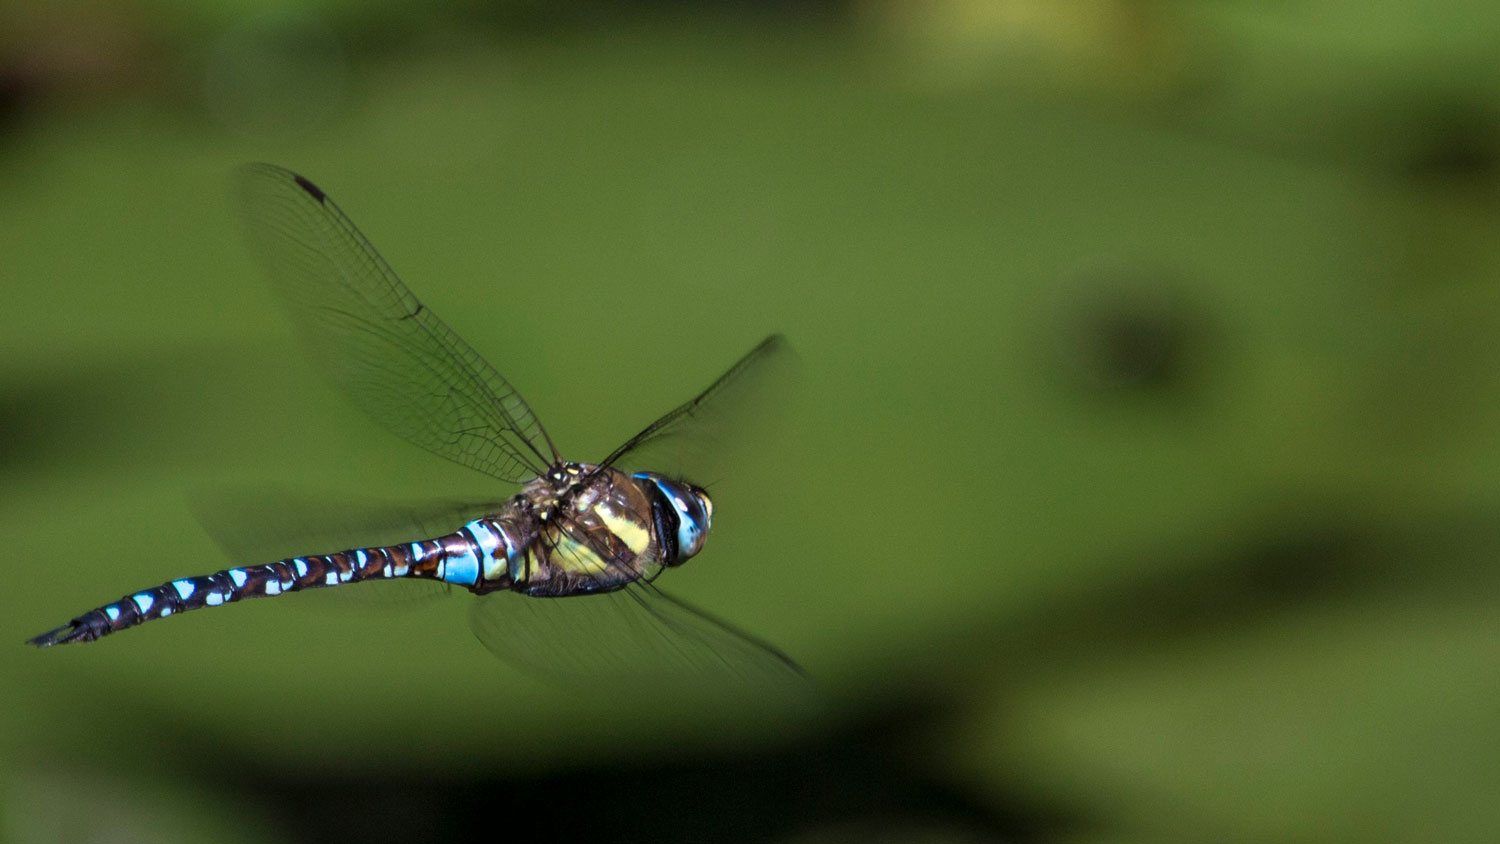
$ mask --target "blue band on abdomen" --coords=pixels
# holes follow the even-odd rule
[[[497,581],[507,574],[511,551],[504,535],[483,520],[476,520],[464,526],[474,538],[481,552],[480,562],[484,579],[488,581]]]
[[[460,530],[460,534],[470,538],[462,552],[455,554],[450,552],[441,571],[440,579],[457,585],[472,586],[478,581],[480,566],[479,558],[476,552],[477,540],[472,539],[473,535],[465,529]]]

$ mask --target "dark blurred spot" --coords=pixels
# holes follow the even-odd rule
[[[44,408],[57,406],[50,400],[49,391],[29,384],[0,382],[0,475],[37,459],[37,455],[56,450],[49,447],[50,427]]]
[[[109,408],[117,400],[125,400],[119,386],[123,372],[103,368],[11,377],[0,382],[0,476],[32,468],[89,460],[109,449],[109,443],[122,428],[111,423]],[[94,408],[94,412],[80,416],[77,410],[80,406]],[[118,420],[128,426],[130,420]],[[124,383],[132,380],[125,374]]]
[[[0,132],[13,132],[27,110],[61,104],[92,104],[138,90],[161,80],[163,49],[151,32],[147,17],[141,10],[103,0],[75,0],[69,3],[0,4]]]
[[[198,781],[254,801],[296,841],[355,840],[375,844],[383,842],[495,840],[621,842],[784,842],[858,831],[878,833],[868,838],[833,838],[829,840],[931,840],[997,842],[1052,840],[1083,825],[1083,818],[1038,803],[1034,798],[992,794],[982,803],[928,771],[904,749],[917,743],[943,714],[924,706],[910,706],[859,721],[826,735],[812,735],[780,747],[773,739],[742,755],[718,752],[671,761],[630,759],[585,761],[569,770],[501,775],[439,771],[416,774],[401,770],[340,769],[335,763],[316,771],[259,769],[255,761],[232,757],[233,750],[204,754],[201,735],[181,736],[181,747],[163,752],[200,768]],[[309,795],[327,796],[332,783],[358,784],[338,790],[337,799],[308,799]]]
[[[1417,142],[1405,163],[1405,176],[1416,181],[1449,184],[1488,182],[1495,178],[1500,155],[1500,122],[1492,110],[1475,104],[1450,102],[1432,109],[1421,123]]]
[[[0,136],[12,135],[19,124],[23,109],[29,98],[34,95],[34,89],[22,75],[13,67],[0,65]]]
[[[1324,522],[1261,538],[1245,547],[1224,573],[1231,575],[1223,581],[1225,594],[1260,603],[1286,603],[1320,600],[1355,586],[1360,579],[1357,562],[1371,540],[1366,534],[1341,520]]]
[[[1294,518],[1266,526],[1264,532],[1249,536],[1233,547],[1158,569],[1164,574],[1123,587],[1116,583],[1107,600],[1084,613],[1099,613],[1090,622],[1079,618],[1064,636],[1091,629],[1103,640],[1140,645],[1143,639],[1172,638],[1243,624],[1266,612],[1333,599],[1357,591],[1375,574],[1362,564],[1374,541],[1371,530],[1363,529],[1330,512],[1319,518]]]
[[[117,471],[148,466],[164,466],[178,460],[214,459],[221,454],[220,434],[186,424],[163,424],[163,408],[197,407],[209,418],[234,399],[221,385],[243,379],[258,365],[254,359],[239,360],[219,349],[177,348],[136,356],[125,354],[108,359],[76,360],[40,371],[0,373],[0,478],[26,472]]]
[[[1061,314],[1056,333],[1060,355],[1075,380],[1098,393],[1137,393],[1160,394],[1185,392],[1201,375],[1213,335],[1208,317],[1191,302],[1180,279],[1165,271],[1127,266],[1086,272],[1063,287]]]
[[[1069,653],[1092,653],[1101,648],[1138,651],[1158,647],[1162,643],[1243,626],[1268,613],[1337,596],[1341,592],[1355,591],[1372,573],[1359,570],[1361,557],[1371,538],[1348,524],[1333,520],[1303,527],[1271,526],[1265,534],[1245,537],[1240,544],[1201,556],[1157,566],[1157,573],[1128,583],[1112,582],[1098,592],[1081,591],[1063,606],[1054,606],[1030,623],[1018,620],[1016,628],[1003,635],[1023,645],[1015,655],[1017,673],[1038,654],[1044,654],[1049,666]]]
[[[625,20],[656,19],[663,13],[721,14],[767,18],[792,19],[803,23],[820,20],[835,21],[847,19],[854,4],[846,0],[625,0],[579,0],[563,3],[546,0],[455,0],[454,9],[459,19],[504,35],[523,33],[537,34],[551,31],[617,25]]]
[[[1126,562],[1125,567],[1143,574],[1127,579],[1101,579],[1094,588],[1080,590],[983,631],[971,630],[961,633],[966,647],[981,641],[990,643],[992,665],[998,665],[1023,688],[1032,674],[1052,672],[1074,660],[1097,659],[1101,652],[1149,652],[1177,642],[1223,635],[1293,611],[1311,612],[1375,594],[1464,594],[1493,592],[1500,573],[1493,565],[1493,549],[1500,545],[1500,517],[1492,510],[1455,511],[1405,525],[1361,515],[1332,503],[1290,500],[1246,525],[1241,536],[1219,547],[1185,555],[1168,552],[1148,567]]]

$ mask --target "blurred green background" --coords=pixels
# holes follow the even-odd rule
[[[0,15],[0,529],[6,547],[0,694],[0,837],[14,842],[530,839],[824,841],[1495,841],[1500,828],[1500,192],[1500,16],[1491,3],[880,0],[796,3],[6,0]],[[776,643],[807,666],[831,704],[821,718],[768,715],[756,704],[646,712],[613,698],[561,694],[496,661],[464,627],[464,596],[395,612],[293,597],[153,624],[92,645],[36,652],[20,642],[127,591],[226,565],[190,514],[193,489],[267,483],[404,498],[495,494],[484,478],[405,446],[352,412],[310,372],[241,245],[227,174],[248,159],[302,171],[337,199],[420,296],[520,388],[569,457],[596,457],[710,380],[768,331],[785,331],[803,361],[791,423],[724,481],[710,550],[666,581],[680,594]]]

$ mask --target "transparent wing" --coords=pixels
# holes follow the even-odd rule
[[[577,543],[586,544],[599,558],[619,568],[621,587],[613,591],[561,597],[531,597],[514,593],[491,594],[474,603],[470,624],[481,641],[501,659],[566,689],[615,689],[636,696],[655,696],[677,701],[685,696],[710,697],[728,703],[753,701],[760,705],[805,705],[817,701],[813,686],[796,663],[772,645],[659,590],[650,580],[660,571],[649,567],[641,580],[628,568],[629,550],[605,548],[582,530],[570,530],[566,521],[554,523]],[[784,337],[775,334],[765,339],[698,396],[663,416],[601,461],[601,467],[650,470],[684,477],[705,478],[729,451],[729,435],[769,413],[773,384],[796,359]]]
[[[539,599],[516,593],[493,593],[476,600],[471,611],[471,626],[482,643],[501,659],[539,678],[569,690],[613,690],[641,696],[737,697],[751,693],[758,703],[783,705],[807,702],[815,692],[803,671],[781,650],[639,580],[613,592]]]
[[[234,563],[244,565],[267,562],[300,555],[330,553],[347,549],[406,543],[449,533],[472,519],[499,511],[504,503],[438,500],[397,501],[272,486],[259,488],[218,488],[194,490],[188,506],[203,527]]]
[[[331,553],[348,549],[399,544],[444,535],[473,519],[500,510],[501,502],[422,501],[402,502],[274,487],[260,488],[218,488],[193,491],[188,506],[205,531],[223,551],[232,565],[251,565],[311,554]],[[381,583],[378,588],[315,590],[322,601],[398,604],[448,594],[451,590],[446,584],[429,580],[405,579]]]
[[[661,569],[648,567],[645,579],[640,579],[626,566],[631,554],[623,546],[613,550],[578,526],[561,519],[553,524],[575,543],[588,548],[618,574],[614,588],[591,594],[572,594],[565,597],[533,597],[517,593],[485,596],[474,605],[470,624],[484,645],[504,660],[566,688],[613,686],[636,693],[663,691],[678,695],[695,691],[713,694],[751,692],[797,696],[807,691],[807,681],[801,669],[779,649],[707,613],[660,591],[650,582]],[[599,577],[596,582],[609,583],[610,577]]]
[[[542,450],[552,448],[543,427],[514,388],[410,292],[356,227],[318,187],[293,172],[266,163],[241,167],[238,183],[245,210],[250,244],[291,318],[296,331],[323,372],[367,415],[398,435],[427,450],[500,479],[519,483],[539,474],[553,461]]]
[[[631,471],[648,470],[705,484],[715,482],[724,461],[734,453],[734,440],[751,428],[779,415],[779,404],[786,391],[779,389],[795,367],[796,356],[783,335],[775,334],[768,336],[700,394],[666,414],[612,452],[599,465]]]

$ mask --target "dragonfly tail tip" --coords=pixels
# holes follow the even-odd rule
[[[67,635],[75,628],[71,623],[26,640],[26,644],[40,648],[44,648],[67,641]]]
[[[85,623],[76,620],[27,640],[26,644],[41,648],[81,641],[90,641],[102,635],[100,631]]]

